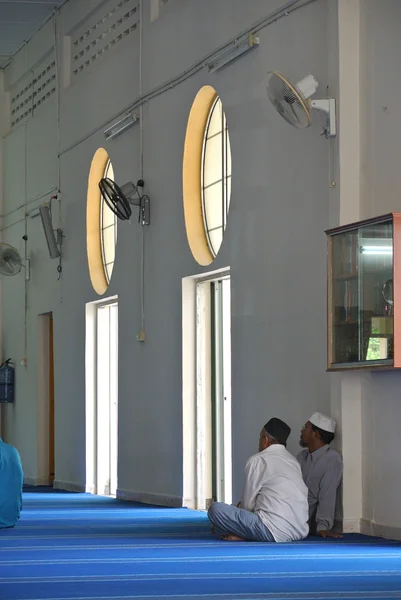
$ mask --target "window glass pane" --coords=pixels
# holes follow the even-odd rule
[[[231,177],[232,169],[231,147],[230,145],[228,135],[228,131],[226,137],[226,142],[225,146],[226,150],[226,175]]]
[[[212,108],[209,122],[207,132],[207,139],[208,139],[217,134],[221,132],[222,128],[222,117],[223,117],[222,113],[223,109],[222,108],[222,104],[219,98]]]
[[[231,195],[231,176],[229,177],[227,177],[225,181],[226,181],[226,218],[227,216],[230,203]]]
[[[114,262],[115,252],[115,240],[114,225],[103,230],[103,245],[104,263],[106,264]]]
[[[204,190],[204,201],[205,205],[204,212],[205,225],[207,230],[214,229],[217,227],[222,227],[223,223],[223,206],[222,202],[223,192],[222,183],[220,182]]]
[[[221,133],[206,141],[206,144],[204,158],[204,169],[203,186],[205,187],[222,179],[223,175],[222,141],[222,136]]]
[[[381,223],[362,228],[359,235],[359,244],[360,266],[359,270],[360,300],[360,361],[377,360],[393,358],[393,283],[392,276],[393,264],[392,223]]]
[[[223,235],[224,233],[223,228],[218,228],[217,230],[209,231],[209,242],[211,246],[211,249],[214,255],[217,255],[223,240]]]
[[[110,179],[114,181],[114,172],[113,167],[111,161],[109,161],[105,171],[105,177]]]
[[[103,264],[107,282],[108,280],[109,283],[113,268],[115,255],[115,248],[117,240],[117,218],[104,200],[101,197],[101,240]],[[106,167],[104,177],[114,180],[114,171],[111,162],[109,161]]]
[[[104,200],[102,200],[102,228],[105,228],[111,225],[114,225],[115,217],[114,213],[112,211]]]
[[[104,268],[106,277],[108,282],[110,281],[114,265],[114,260],[112,263],[106,264],[105,264]]]
[[[333,330],[334,352],[334,362],[353,362],[358,361],[358,291],[357,268],[357,231],[352,231],[345,235],[341,235],[333,237],[333,254],[335,265],[332,287],[333,291],[333,309],[334,313]]]

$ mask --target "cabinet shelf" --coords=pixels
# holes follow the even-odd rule
[[[333,279],[338,280],[356,279],[358,276],[358,274],[357,273],[353,274],[349,274],[345,273],[347,274],[340,274],[333,277]]]
[[[373,369],[401,368],[401,260],[397,257],[401,256],[401,213],[391,213],[383,216],[351,224],[326,231],[328,242],[328,349],[327,370]]]

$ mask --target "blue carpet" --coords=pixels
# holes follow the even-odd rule
[[[24,492],[24,507],[19,525],[13,529],[0,531],[0,600],[7,600],[109,600],[150,599],[155,600],[180,598],[225,600],[268,599],[298,600],[321,599],[380,599],[401,598],[401,542],[388,541],[350,534],[342,541],[311,538],[306,541],[290,544],[229,543],[218,540],[211,534],[206,514],[189,510],[152,507],[82,494],[26,488]]]

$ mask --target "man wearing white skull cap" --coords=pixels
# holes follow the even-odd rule
[[[304,449],[298,454],[297,458],[301,466],[303,478],[308,488],[309,517],[310,533],[325,537],[342,537],[341,535],[332,531],[334,523],[337,490],[341,480],[343,469],[342,459],[339,453],[331,448],[330,444],[334,438],[336,426],[335,420],[319,412],[315,412],[301,429],[300,444]]]

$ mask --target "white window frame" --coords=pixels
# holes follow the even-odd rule
[[[202,276],[190,276],[182,279],[183,321],[182,326],[183,362],[182,368],[183,432],[183,505],[193,509],[204,510],[208,507],[213,494],[212,467],[212,411],[211,346],[211,283],[218,283],[215,292],[219,304],[221,296],[221,282],[225,279],[231,279],[229,268],[223,268]],[[224,398],[224,413],[230,415],[229,435],[224,438],[223,452],[217,456],[217,476],[220,483],[217,492],[220,500],[230,503],[232,498],[232,486],[231,413],[231,356],[228,363],[216,365],[219,370],[215,383],[215,393],[220,391]],[[222,315],[223,321],[216,324],[220,327],[231,329],[231,309]],[[217,418],[217,425],[221,427],[225,415],[221,413]],[[216,432],[221,440],[223,431]],[[218,335],[214,342],[219,343]],[[224,471],[224,483],[222,477]]]

